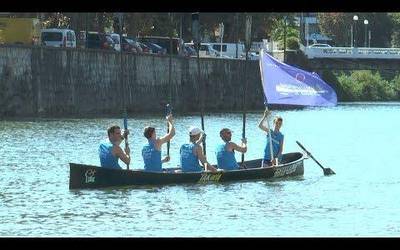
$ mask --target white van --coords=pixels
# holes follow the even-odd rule
[[[222,57],[236,58],[236,43],[209,43],[211,44],[213,49],[219,52],[217,53]],[[245,53],[245,49],[244,44],[240,43],[238,43],[238,58],[242,58]],[[222,54],[221,51],[221,44],[222,46]]]
[[[201,43],[199,53],[199,57],[219,57],[219,52],[213,49],[211,44],[209,43]],[[194,44],[192,43],[185,43],[185,45],[192,46],[190,47],[194,48]]]
[[[59,47],[63,47],[76,48],[76,36],[74,31],[69,29],[58,29],[55,28],[51,29],[42,29],[41,32],[41,44],[45,46]]]

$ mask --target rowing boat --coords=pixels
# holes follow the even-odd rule
[[[135,187],[145,186],[192,183],[207,183],[224,182],[246,180],[252,180],[269,179],[303,175],[304,173],[304,164],[303,166],[304,157],[303,153],[297,152],[291,153],[283,154],[281,163],[273,168],[261,168],[261,159],[245,161],[239,170],[211,172],[178,172],[179,168],[168,168],[161,172],[148,172],[143,170],[133,169],[128,170],[122,169],[111,169],[95,166],[74,163],[70,163],[70,176],[69,189],[85,189],[130,186]]]

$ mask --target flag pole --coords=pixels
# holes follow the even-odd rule
[[[267,126],[269,130],[268,133],[268,139],[270,147],[270,151],[271,161],[272,163],[273,157],[273,151],[272,142],[271,129],[269,123],[269,119],[267,116]],[[263,74],[262,63],[264,54],[264,50],[262,48],[260,51],[260,60],[259,62],[260,66],[260,70],[261,78],[262,80],[264,76]],[[267,98],[264,93],[264,104],[266,107],[266,111],[268,111],[268,105]]]

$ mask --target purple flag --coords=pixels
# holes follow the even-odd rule
[[[280,62],[262,50],[260,53],[260,67],[262,83],[264,94],[268,104],[282,104],[308,106],[337,106],[337,96],[334,90],[315,73],[308,72]]]

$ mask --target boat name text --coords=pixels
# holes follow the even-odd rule
[[[274,173],[274,177],[281,177],[287,175],[289,175],[295,172],[298,166],[299,167],[302,163],[303,162],[298,162],[291,165],[287,166],[276,169],[276,171]]]
[[[211,173],[203,172],[201,176],[201,177],[198,182],[200,183],[213,182],[211,181],[218,182],[220,178],[222,175],[222,173],[214,173],[216,174]]]
[[[96,170],[94,169],[90,169],[86,171],[85,174],[86,180],[85,178],[85,183],[94,183],[95,181],[95,176],[94,176],[96,172]]]

